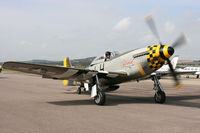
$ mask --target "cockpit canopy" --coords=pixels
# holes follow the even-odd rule
[[[91,65],[93,65],[98,64],[104,62],[106,57],[105,54],[101,56],[97,56],[92,62]],[[114,52],[109,52],[111,53],[110,58],[111,59],[120,54],[118,51],[112,51]]]

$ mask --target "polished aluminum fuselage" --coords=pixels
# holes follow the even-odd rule
[[[122,54],[118,55],[111,59],[107,61],[106,62],[103,58],[102,60],[95,63],[96,62],[92,62],[89,68],[89,69],[94,70],[100,71],[125,73],[128,75],[124,76],[120,76],[108,78],[100,78],[101,83],[105,85],[109,85],[118,84],[124,82],[126,82],[132,80],[137,80],[146,76],[150,75],[154,70],[148,66],[147,55],[148,53],[147,48],[140,48],[142,49],[137,49],[126,52]]]

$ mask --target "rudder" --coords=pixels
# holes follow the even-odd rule
[[[63,62],[63,66],[66,67],[71,68],[72,65],[71,64],[69,57],[68,57],[64,59]],[[63,80],[63,84],[66,86],[70,85],[69,84],[69,81],[67,80]]]

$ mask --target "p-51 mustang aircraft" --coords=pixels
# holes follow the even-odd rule
[[[159,40],[159,44],[146,47],[138,49],[131,50],[121,54],[115,54],[111,57],[112,53],[107,52],[105,56],[98,57],[92,62],[88,68],[83,69],[73,68],[70,63],[68,59],[64,60],[64,67],[52,66],[34,64],[15,62],[6,62],[3,64],[3,68],[19,71],[36,74],[40,74],[44,78],[48,78],[62,80],[65,85],[75,85],[76,83],[80,83],[80,87],[84,87],[91,92],[91,97],[94,97],[94,102],[98,105],[102,105],[106,102],[106,97],[105,92],[115,90],[119,88],[119,84],[125,82],[136,80],[141,80],[145,79],[150,78],[154,81],[154,85],[155,93],[154,98],[155,102],[160,103],[164,103],[166,99],[165,93],[157,77],[156,73],[151,74],[163,66],[166,61],[169,66],[171,74],[174,77],[176,89],[181,86],[177,78],[172,65],[169,58],[174,54],[174,48],[183,44],[186,42],[184,35],[182,35],[171,45],[173,46],[163,45],[161,42],[153,20],[151,16],[146,17],[146,21],[150,28],[152,32],[156,37]]]

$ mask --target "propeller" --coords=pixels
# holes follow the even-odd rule
[[[182,85],[177,77],[177,76],[170,61],[171,60],[167,59],[167,62],[169,66],[170,70],[171,73],[174,79],[175,83],[175,89],[179,89]]]
[[[160,40],[160,37],[158,33],[157,29],[155,25],[155,23],[153,19],[152,15],[148,16],[145,18],[145,19],[151,31],[154,35],[159,43],[162,44]]]
[[[160,36],[159,35],[154,21],[152,15],[148,16],[147,16],[145,20],[151,31],[154,35],[159,43],[160,44],[162,45],[162,43],[160,39]],[[177,89],[181,87],[182,85],[177,77],[177,75],[173,68],[173,67],[169,59],[170,58],[166,58],[167,63],[170,69],[170,71],[172,75],[175,82],[175,87],[176,85],[175,89]],[[180,46],[181,46],[186,43],[186,38],[184,34],[182,33],[176,40],[174,43],[173,42],[170,49],[173,50],[171,49],[176,48]]]
[[[187,40],[184,34],[182,33],[172,45],[173,48],[175,48],[187,43]]]

